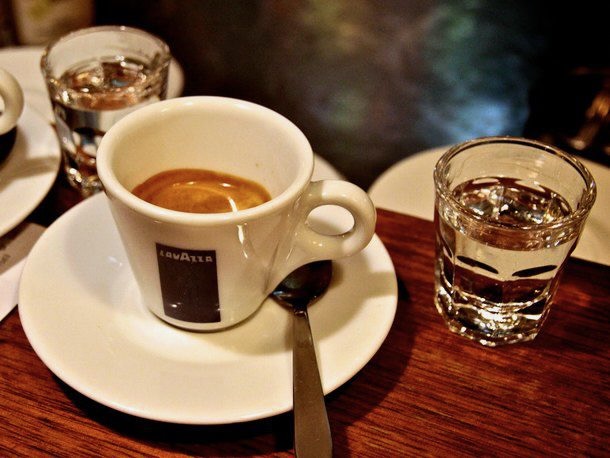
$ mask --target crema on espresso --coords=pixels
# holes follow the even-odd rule
[[[193,213],[221,213],[238,211],[254,207],[270,200],[271,196],[263,186],[251,180],[224,173],[202,169],[172,169],[156,174],[134,188],[131,192],[138,197],[152,204],[172,210]]]

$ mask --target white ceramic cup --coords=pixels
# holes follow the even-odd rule
[[[23,109],[24,103],[23,93],[21,88],[14,76],[5,70],[0,68],[0,96],[2,100],[4,108],[0,112],[0,136],[10,131],[16,126]]]
[[[351,255],[363,249],[373,237],[376,219],[374,206],[364,191],[349,182],[334,180],[311,182],[314,160],[312,150],[304,134],[286,118],[264,107],[240,100],[218,97],[196,96],[158,102],[138,110],[119,121],[104,136],[98,151],[98,173],[110,202],[110,207],[145,304],[160,318],[174,325],[191,330],[215,330],[232,326],[253,314],[276,285],[295,268],[314,260],[333,259]],[[253,208],[230,213],[198,214],[169,210],[147,203],[130,192],[134,187],[159,172],[178,168],[197,168],[223,172],[252,180],[264,186],[272,196],[271,200]],[[346,209],[353,216],[354,226],[344,233],[330,235],[317,232],[307,221],[311,210],[324,205],[337,205]]]

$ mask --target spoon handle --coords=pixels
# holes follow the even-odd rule
[[[293,387],[294,421],[295,455],[300,458],[314,457],[321,458],[332,456],[332,441],[325,403],[307,311],[303,310],[294,310],[293,341]]]

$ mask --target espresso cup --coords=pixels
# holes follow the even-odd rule
[[[0,160],[12,149],[16,136],[16,126],[23,109],[24,103],[24,99],[22,89],[12,74],[0,68],[0,97],[3,103],[3,108],[0,112]]]
[[[131,113],[113,125],[103,138],[98,151],[98,173],[109,201],[111,211],[144,302],[153,313],[168,323],[190,330],[209,331],[230,327],[251,316],[280,281],[296,268],[312,261],[345,257],[356,253],[366,246],[374,234],[376,214],[373,204],[362,189],[346,181],[330,180],[311,182],[314,164],[312,149],[304,134],[290,121],[270,109],[245,101],[219,97],[198,96],[173,99],[155,103]],[[202,169],[237,176],[261,185],[269,192],[270,200],[251,208],[223,213],[191,213],[164,208],[145,201],[132,193],[133,189],[154,175],[174,169]],[[308,222],[309,215],[316,207],[334,204],[348,211],[354,220],[351,229],[337,234],[319,231]]]

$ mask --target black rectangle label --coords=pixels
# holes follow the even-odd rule
[[[216,251],[210,250],[205,251],[181,249],[160,244],[156,244],[161,289],[165,314],[169,317],[183,321],[197,323],[221,322],[217,275]]]

